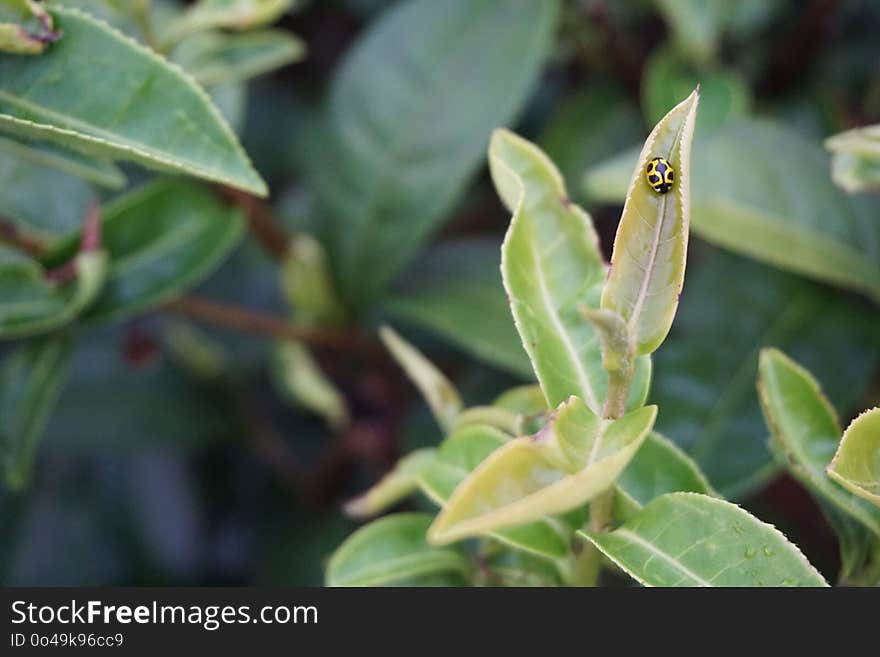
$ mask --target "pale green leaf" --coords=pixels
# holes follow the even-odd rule
[[[783,269],[860,291],[880,300],[880,203],[866,196],[848,196],[835,187],[828,176],[828,155],[819,147],[793,131],[778,125],[754,120],[738,120],[699,140],[694,147],[692,216],[694,233],[716,244]],[[626,182],[636,154],[628,152],[589,171],[586,181],[588,193],[597,200],[618,202],[625,197]],[[740,167],[736,176],[730,176],[730,161],[749,161],[750,167]]]
[[[835,183],[848,192],[874,191],[880,189],[880,124],[844,131],[825,140],[825,146],[832,154],[832,176]]]
[[[610,274],[602,293],[601,307],[618,314],[626,321],[636,354],[650,354],[663,342],[672,324],[684,280],[690,216],[691,147],[699,93],[695,90],[689,97],[674,108],[657,124],[649,136],[636,162],[615,240]],[[649,160],[655,157],[665,157],[676,173],[672,189],[667,194],[659,194],[651,188],[645,176],[645,168]]]
[[[759,520],[734,504],[704,495],[692,493],[669,493],[653,501],[617,530],[602,534],[583,534],[599,548],[606,556],[643,585],[671,587],[798,586],[827,586],[826,582],[795,545],[773,526]]]
[[[762,407],[775,444],[785,460],[790,473],[818,497],[827,501],[860,522],[880,539],[880,509],[853,494],[828,477],[825,471],[838,446],[841,434],[836,412],[822,393],[818,382],[805,370],[778,350],[766,349],[761,352],[758,386]]]
[[[52,18],[43,5],[33,0],[1,0],[0,5],[0,53],[8,53],[18,56],[34,56],[43,53],[48,45],[59,39],[60,33],[54,29]]]
[[[419,483],[424,493],[440,506],[444,506],[458,485],[492,453],[510,441],[510,437],[499,429],[485,425],[471,425],[462,428],[446,438],[438,449],[435,461],[420,474]],[[534,522],[489,533],[491,537],[513,548],[552,562],[557,568],[564,569],[570,554],[570,545],[575,526],[580,525],[584,518],[575,518],[574,525],[561,518],[546,517]]]
[[[125,174],[112,162],[92,158],[70,150],[47,144],[31,143],[23,143],[0,136],[0,153],[21,160],[25,160],[41,167],[48,167],[110,189],[121,189],[127,184]]]
[[[624,520],[628,519],[644,506],[661,495],[673,492],[693,492],[717,496],[696,462],[672,442],[653,431],[645,441],[616,482],[616,507],[618,516]]]
[[[234,134],[204,92],[185,73],[140,44],[97,19],[75,9],[54,7],[52,11],[65,36],[39,57],[0,57],[0,131],[27,138],[49,141],[98,158],[130,160],[154,169],[196,176],[265,196],[268,190],[241,147]],[[173,108],[168,103],[169,97],[174,99]]]
[[[306,51],[304,43],[295,36],[280,30],[264,30],[242,34],[229,34],[214,32],[197,35],[186,40],[174,51],[172,58],[201,84],[207,86],[222,83],[241,82],[302,60]]]
[[[0,456],[5,484],[13,488],[21,488],[27,483],[40,439],[66,379],[72,346],[66,338],[53,338],[25,345],[8,354],[0,365]]]
[[[347,515],[354,518],[367,518],[378,514],[388,509],[418,490],[420,477],[436,460],[436,449],[424,448],[413,452],[400,459],[393,469],[384,476],[364,493],[346,503],[344,508]]]
[[[103,244],[110,256],[110,271],[104,288],[86,316],[92,320],[121,319],[173,298],[204,279],[224,260],[243,237],[244,221],[240,211],[225,205],[214,195],[197,184],[175,179],[160,179],[119,198],[104,209],[102,223]],[[71,248],[72,241],[49,258],[55,261]]]
[[[880,506],[880,408],[873,408],[865,412],[852,421],[845,431],[833,460],[827,469],[828,475],[851,492]]]
[[[486,140],[492,128],[509,123],[522,107],[550,50],[560,3],[556,0],[445,0],[403,0],[385,11],[350,50],[331,86],[323,129],[313,140],[313,148],[305,162],[331,222],[331,253],[346,304],[362,310],[378,295],[452,209],[463,189],[482,162]]]
[[[74,320],[92,304],[100,293],[107,276],[108,266],[107,254],[102,251],[80,253],[73,258],[75,280],[60,283],[47,278],[47,272],[39,263],[0,244],[0,340],[40,334],[60,327]]]
[[[576,508],[613,485],[651,430],[657,410],[653,405],[634,411],[617,420],[597,420],[580,399],[574,398],[559,410],[546,428],[534,436],[515,439],[494,452],[457,487],[427,534],[431,543],[442,544],[494,530],[534,521],[546,515],[562,513]],[[572,473],[572,466],[578,458],[583,465]],[[591,429],[584,417],[592,417],[596,422]]]
[[[322,370],[307,347],[300,342],[286,341],[277,345],[273,370],[276,386],[291,403],[301,406],[325,419],[331,429],[340,430],[349,423],[349,414],[345,397]]]
[[[287,301],[292,307],[296,322],[302,325],[326,327],[341,324],[344,319],[344,312],[335,290],[324,249],[316,239],[306,233],[300,233],[291,240],[281,263],[281,287]]]
[[[406,513],[389,516],[375,521],[355,532],[338,548],[329,561],[326,574],[326,586],[384,586],[398,584],[402,581],[440,574],[451,573],[467,576],[471,569],[465,554],[457,548],[439,548],[428,545],[425,541],[425,534],[432,518],[429,514]]]
[[[513,215],[502,249],[502,273],[517,329],[550,406],[555,407],[573,395],[580,397],[597,414],[605,396],[599,386],[608,379],[601,366],[601,350],[596,332],[577,310],[579,305],[596,306],[595,297],[605,278],[598,240],[589,215],[569,200],[558,170],[537,147],[508,131],[497,130],[490,144],[489,160],[493,180],[500,196]]]
[[[420,391],[431,409],[438,423],[445,432],[452,431],[458,416],[464,407],[459,393],[454,386],[426,357],[389,327],[384,326],[378,331],[381,339],[397,361]]]
[[[238,30],[248,30],[272,24],[278,20],[296,4],[296,0],[199,0],[177,19],[170,24],[163,39],[164,43],[174,43],[196,32],[220,28]]]

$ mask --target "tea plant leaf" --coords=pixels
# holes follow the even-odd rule
[[[179,18],[168,25],[167,33],[162,40],[166,43],[174,43],[196,32],[220,28],[238,30],[248,30],[272,24],[278,20],[296,4],[296,0],[199,0]]]
[[[596,534],[580,532],[609,558],[636,580],[647,586],[827,586],[826,582],[795,545],[773,526],[759,520],[734,504],[704,495],[686,492],[663,495],[649,504],[625,524],[613,532]]]
[[[650,354],[663,342],[671,326],[684,280],[690,213],[690,153],[699,93],[696,89],[689,97],[674,108],[660,121],[648,137],[635,166],[615,240],[610,274],[602,293],[601,307],[619,315],[626,321],[636,355]],[[659,194],[650,187],[645,176],[645,167],[652,157],[665,157],[675,171],[675,183],[667,194]]]
[[[395,467],[374,485],[364,493],[346,503],[344,508],[347,515],[354,518],[367,518],[378,514],[393,506],[419,489],[419,480],[423,473],[436,461],[436,449],[426,448],[412,452],[399,460]]]
[[[880,408],[874,408],[865,412],[853,420],[844,433],[836,453],[827,470],[828,475],[849,491],[875,504],[880,507]]]
[[[9,53],[19,56],[34,56],[43,53],[48,45],[59,39],[60,33],[54,30],[52,17],[42,4],[28,0],[1,0],[0,5],[0,53]]]
[[[305,55],[305,45],[300,39],[282,30],[264,30],[242,34],[206,33],[189,38],[174,51],[172,58],[201,84],[206,86],[239,82],[261,75],[301,60]]]
[[[0,137],[0,153],[21,160],[25,160],[39,166],[49,167],[62,172],[110,189],[119,189],[124,187],[126,183],[125,174],[112,162],[90,158],[77,152],[45,144],[32,143],[28,144]]]
[[[791,275],[703,245],[700,262],[690,268],[673,330],[661,350],[654,354],[655,370],[651,401],[661,407],[657,430],[680,444],[700,465],[714,486],[726,497],[741,497],[766,481],[776,468],[767,446],[767,432],[755,389],[759,350],[773,345],[804,361],[825,382],[828,393],[840,409],[851,408],[863,398],[877,364],[880,347],[876,334],[878,315],[857,299],[848,298]],[[730,322],[730,308],[737,309],[737,322]]]
[[[276,387],[286,399],[309,410],[324,418],[331,429],[340,430],[349,423],[349,413],[344,396],[322,370],[306,346],[299,342],[286,341],[276,346],[273,371]]]
[[[861,499],[831,480],[825,471],[838,445],[841,433],[836,412],[822,393],[818,383],[808,372],[778,350],[766,349],[761,352],[758,385],[762,407],[774,440],[791,474],[815,494],[833,504],[840,510],[859,521],[880,539],[880,509]]]
[[[69,175],[50,167],[4,152],[0,148],[0,217],[13,223],[19,231],[39,241],[50,244],[78,229],[89,208],[98,203],[98,197],[93,188],[83,180]]]
[[[418,263],[404,272],[401,289],[393,291],[383,304],[383,308],[394,318],[426,329],[441,336],[481,361],[491,364],[524,380],[533,379],[532,368],[512,321],[499,270],[500,243],[490,239],[461,239],[447,241],[428,250]]]
[[[537,147],[509,132],[500,130],[494,132],[489,151],[490,170],[498,193],[513,215],[502,249],[502,275],[518,332],[550,406],[556,407],[573,395],[579,396],[597,414],[603,401],[598,388],[597,379],[608,377],[601,368],[601,351],[596,331],[577,311],[579,305],[596,306],[589,297],[596,294],[605,276],[596,234],[589,215],[569,200],[562,180],[556,168]]]
[[[38,444],[66,379],[72,344],[65,338],[53,338],[27,344],[8,354],[0,365],[0,457],[5,485],[16,490],[25,486],[30,476]]]
[[[559,8],[557,0],[534,2],[527,0],[407,0],[394,5],[371,24],[365,35],[352,48],[332,84],[322,133],[306,163],[332,225],[331,250],[342,292],[349,307],[361,309],[374,300],[451,210],[464,186],[481,164],[486,136],[497,126],[507,124],[522,107],[550,49]]]
[[[252,166],[234,134],[204,92],[182,71],[135,41],[80,10],[53,6],[52,12],[65,36],[39,57],[0,57],[0,131],[16,136],[47,141],[85,153],[96,158],[129,160],[154,169],[191,175],[265,196],[268,188]],[[167,98],[175,98],[174,111],[168,109]]]
[[[86,315],[88,319],[95,321],[117,320],[145,310],[157,304],[171,299],[201,281],[217,267],[237,245],[243,236],[244,222],[240,211],[223,205],[214,195],[197,184],[175,179],[161,179],[132,192],[113,202],[104,209],[102,224],[103,243],[110,257],[109,275],[101,293]],[[63,256],[71,247],[71,241],[50,256],[53,261]]]
[[[537,143],[559,169],[564,179],[568,181],[577,180],[590,165],[603,161],[631,145],[635,135],[642,135],[643,127],[641,116],[636,106],[622,89],[615,85],[591,79],[591,83],[581,91],[563,99],[548,117]],[[581,201],[582,189],[569,190],[577,201]],[[692,84],[686,92],[693,88]]]
[[[464,553],[456,548],[439,548],[428,545],[425,541],[425,533],[433,518],[429,514],[406,513],[389,516],[375,521],[355,532],[338,548],[329,561],[326,574],[326,585],[334,587],[345,586],[382,586],[393,585],[402,581],[434,575],[451,573],[467,576],[470,572],[470,566]]]
[[[825,140],[825,146],[832,154],[832,176],[835,183],[848,192],[858,192],[880,189],[880,124],[844,131]]]
[[[419,477],[419,484],[423,492],[442,508],[460,483],[495,451],[510,441],[509,436],[494,427],[483,425],[469,425],[458,430],[443,441],[437,452],[435,461],[426,467]],[[533,522],[488,533],[491,537],[515,549],[552,562],[560,569],[565,568],[565,561],[570,555],[570,545],[575,527],[563,518],[545,517]],[[582,519],[577,518],[574,526],[581,524]]]
[[[73,264],[76,277],[72,282],[59,283],[48,278],[46,270],[36,261],[0,244],[0,339],[8,339],[41,334],[60,327],[72,321],[86,309],[98,296],[105,281],[108,268],[107,255],[102,251],[82,253],[74,257]]]
[[[591,430],[583,417],[595,417],[580,399],[573,399],[561,407],[549,425],[535,436],[515,439],[494,452],[457,487],[444,509],[437,517],[428,533],[429,543],[442,544],[494,530],[537,520],[543,516],[566,512],[588,502],[592,497],[610,488],[641,445],[653,425],[657,409],[652,406],[633,411],[616,421],[599,420],[596,432]],[[578,455],[584,465],[572,473],[573,465],[578,465],[572,454]]]
[[[694,232],[704,239],[782,269],[857,290],[880,300],[880,222],[876,221],[880,207],[875,200],[865,197],[849,197],[834,186],[828,178],[828,155],[793,131],[778,125],[755,120],[739,120],[726,125],[707,138],[699,140],[694,149],[692,215]],[[617,202],[624,198],[626,181],[635,155],[631,151],[589,171],[586,180],[587,193],[597,200]],[[751,166],[734,177],[729,176],[730,161],[749,161]],[[798,171],[798,176],[792,178],[791,171]]]
[[[379,331],[380,337],[391,353],[423,395],[441,428],[446,432],[450,432],[463,408],[463,403],[458,392],[452,383],[426,358],[415,348],[398,335],[394,330],[387,326],[382,326]]]
[[[654,499],[664,494],[674,492],[691,492],[717,496],[696,462],[672,442],[656,432],[652,432],[645,441],[616,482],[616,514],[625,521]]]

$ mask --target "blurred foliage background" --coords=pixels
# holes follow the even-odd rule
[[[848,196],[833,185],[823,139],[843,130],[880,121],[880,4],[871,0],[629,0],[625,2],[517,0],[311,0],[279,21],[309,49],[303,61],[250,81],[211,89],[274,193],[266,205],[252,206],[251,230],[230,258],[193,295],[281,319],[293,312],[296,324],[342,336],[335,344],[278,346],[264,337],[190,321],[193,314],[163,308],[96,330],[76,349],[70,376],[50,417],[27,488],[0,492],[0,579],[10,585],[321,584],[325,558],[355,526],[340,512],[342,503],[377,479],[402,452],[441,440],[425,406],[373,338],[377,324],[388,321],[423,349],[458,383],[469,404],[486,403],[502,390],[529,377],[530,369],[512,325],[499,276],[499,245],[509,219],[488,182],[484,152],[493,127],[507,124],[544,147],[565,174],[571,195],[591,211],[608,256],[632,155],[652,124],[699,82],[703,94],[694,145],[694,230],[682,307],[668,342],[657,354],[651,400],[661,406],[658,428],[698,459],[715,486],[788,534],[826,575],[838,570],[836,542],[814,501],[773,465],[754,386],[758,349],[779,345],[818,376],[835,405],[850,415],[879,401],[880,201],[866,194]],[[92,192],[55,173],[45,201],[77,216]],[[278,261],[278,236],[294,236],[296,257]],[[0,187],[13,188],[16,171],[0,159]],[[327,379],[302,374],[316,365]]]

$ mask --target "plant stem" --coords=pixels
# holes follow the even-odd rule
[[[256,237],[264,251],[277,261],[282,261],[287,255],[291,239],[287,229],[278,222],[265,205],[255,198],[243,192],[226,187],[222,187],[219,192],[223,197],[244,211],[251,233]]]
[[[328,347],[350,351],[354,350],[372,354],[377,349],[374,343],[355,333],[345,333],[294,325],[282,319],[254,312],[240,307],[222,304],[194,296],[186,296],[170,302],[161,307],[164,312],[186,317],[192,320],[279,340],[301,341],[312,345]]]
[[[45,254],[46,248],[43,242],[22,232],[15,224],[10,221],[4,219],[0,221],[0,242],[7,244],[32,257],[37,258]]]
[[[609,381],[602,413],[604,419],[617,419],[625,414],[628,394],[631,381],[631,367],[626,367],[620,370],[609,372]],[[572,586],[596,586],[601,569],[602,553],[591,543],[586,543],[576,559],[572,579]],[[590,505],[589,529],[591,533],[600,533],[606,531],[613,523],[614,513],[615,491],[613,487],[593,498]]]

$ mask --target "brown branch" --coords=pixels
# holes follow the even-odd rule
[[[17,249],[35,258],[38,258],[46,253],[46,247],[42,241],[21,231],[20,228],[10,221],[5,219],[0,219],[0,241]]]
[[[264,204],[249,194],[229,188],[223,187],[220,191],[221,196],[244,211],[249,228],[266,252],[274,259],[280,261],[286,256],[290,239],[289,232],[274,217]]]
[[[193,296],[186,296],[166,304],[159,309],[165,312],[181,316],[200,322],[275,339],[306,342],[312,345],[350,351],[360,351],[366,354],[374,354],[377,348],[375,343],[354,332],[342,332],[294,325],[282,319],[248,310],[237,306],[228,305]]]
[[[644,55],[633,41],[614,21],[605,3],[600,0],[581,3],[581,10],[588,20],[592,20],[602,32],[610,58],[630,92],[638,98],[641,92],[641,80],[644,63]]]

